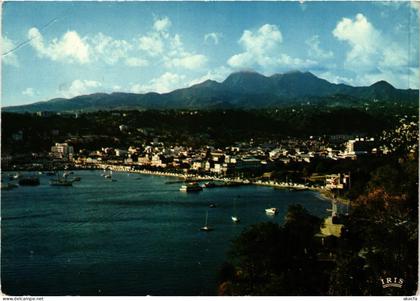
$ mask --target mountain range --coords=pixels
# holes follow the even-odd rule
[[[190,87],[176,90],[165,94],[153,93],[140,94],[130,93],[99,93],[78,96],[69,99],[63,98],[58,98],[26,105],[5,107],[1,110],[8,112],[27,112],[50,111],[55,112],[78,111],[89,111],[123,109],[196,109],[239,108],[243,109],[276,107],[290,104],[307,103],[320,104],[334,106],[340,105],[344,106],[367,102],[418,102],[420,91],[411,89],[404,90],[397,89],[385,81],[379,81],[370,86],[362,87],[355,87],[343,84],[335,84],[320,78],[309,72],[296,71],[273,75],[268,77],[256,72],[244,71],[230,74],[223,82],[208,80]]]

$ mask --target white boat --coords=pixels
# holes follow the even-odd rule
[[[110,170],[109,173],[104,175],[105,178],[108,179],[112,179],[112,170]]]
[[[71,171],[67,171],[63,173],[63,177],[67,177],[72,174],[74,173]]]
[[[181,186],[180,191],[185,192],[200,191],[204,189],[196,182],[190,182],[192,183],[187,183]]]
[[[236,200],[234,199],[233,213],[234,213],[231,217],[232,222],[237,223],[241,222],[240,221],[240,220],[236,213]]]
[[[279,211],[279,210],[280,209],[276,208],[272,207],[274,208],[269,208],[265,209],[266,214],[269,215],[277,215]]]
[[[68,172],[64,172],[62,177],[61,178],[57,172],[57,178],[55,179],[51,179],[49,182],[51,186],[71,186],[73,185],[73,181],[67,179],[67,177],[69,174]]]
[[[205,225],[199,229],[202,231],[211,231],[214,229],[208,226],[208,210],[206,213]]]
[[[232,221],[235,223],[239,223],[240,221],[240,219],[236,216],[231,216]]]

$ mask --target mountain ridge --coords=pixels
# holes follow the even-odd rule
[[[63,98],[56,98],[46,101],[36,102],[28,105],[10,106],[1,109],[6,112],[26,112],[49,111],[55,112],[76,111],[89,111],[123,109],[196,109],[229,108],[264,108],[307,101],[323,98],[328,99],[335,99],[337,95],[342,95],[343,105],[349,99],[358,99],[362,101],[400,101],[405,102],[418,101],[418,90],[409,89],[405,90],[396,88],[384,80],[379,81],[369,86],[355,87],[343,84],[334,84],[309,72],[293,71],[283,73],[278,73],[268,76],[252,71],[241,71],[232,73],[222,82],[207,80],[189,87],[177,89],[170,92],[161,94],[154,92],[140,94],[124,92],[98,93],[77,96],[69,99]]]

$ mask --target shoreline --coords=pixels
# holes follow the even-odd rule
[[[143,169],[135,170],[128,166],[103,164],[99,165],[86,167],[87,166],[76,165],[72,168],[67,170],[111,170],[117,172],[123,172],[137,174],[151,175],[169,177],[174,177],[180,179],[195,181],[217,181],[227,183],[232,183],[240,185],[250,185],[270,187],[281,190],[290,190],[298,192],[301,191],[311,191],[316,192],[325,200],[331,202],[334,200],[339,204],[348,205],[350,200],[338,197],[332,195],[332,192],[324,188],[311,186],[306,186],[302,184],[281,182],[269,181],[265,182],[260,180],[252,181],[247,179],[235,178],[219,177],[207,175],[208,176],[198,176],[162,171],[154,171]],[[9,171],[3,170],[2,173],[34,172],[33,170],[29,170]]]

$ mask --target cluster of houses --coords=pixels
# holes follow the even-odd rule
[[[241,143],[221,149],[210,146],[206,146],[196,149],[185,146],[170,146],[156,139],[152,142],[138,146],[131,146],[125,149],[120,148],[104,147],[95,151],[80,150],[77,154],[69,143],[57,143],[51,147],[50,157],[57,159],[67,160],[81,166],[109,164],[118,165],[130,165],[134,167],[168,169],[181,169],[187,172],[226,175],[256,174],[270,169],[274,164],[288,164],[292,162],[310,162],[315,158],[335,160],[350,158],[354,159],[358,156],[377,152],[377,147],[374,138],[359,138],[347,140],[344,144],[344,149],[336,149],[324,146],[323,142],[318,138],[311,137],[307,140],[285,139],[278,143],[268,143],[261,145],[254,145],[253,141],[246,143]]]

